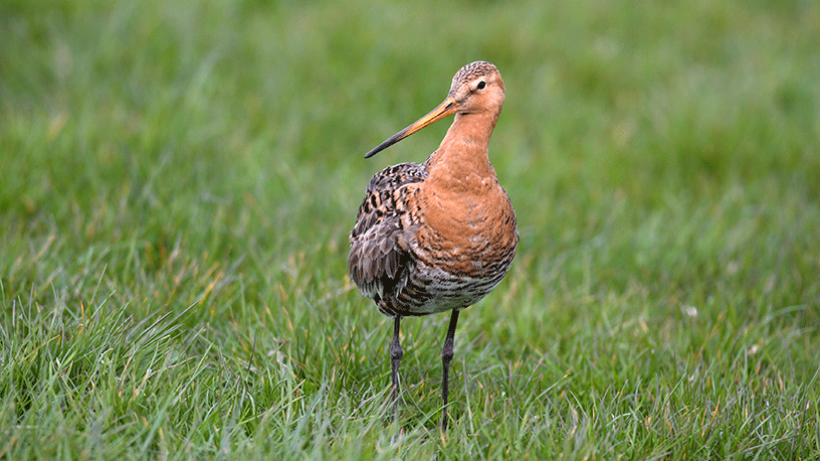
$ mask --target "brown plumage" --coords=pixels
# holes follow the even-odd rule
[[[447,115],[455,114],[455,119],[439,147],[423,164],[405,163],[386,168],[371,179],[350,238],[349,267],[352,279],[364,295],[373,299],[381,313],[394,318],[394,337],[391,345],[394,415],[397,411],[398,365],[403,354],[399,341],[400,319],[405,316],[419,316],[452,310],[451,319],[442,353],[444,413],[442,427],[446,431],[449,364],[453,355],[453,340],[459,311],[479,301],[503,279],[513,261],[518,240],[515,214],[508,196],[499,184],[487,152],[489,141],[502,107],[505,94],[504,84],[496,67],[488,62],[479,61],[464,66],[454,76],[448,96],[437,108],[366,154],[369,157]]]

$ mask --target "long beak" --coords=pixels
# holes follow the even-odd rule
[[[389,138],[363,156],[369,158],[390,146],[433,123],[457,111],[455,99],[449,95],[442,103],[430,112],[409,126]]]

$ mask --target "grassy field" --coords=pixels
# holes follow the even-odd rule
[[[431,459],[612,460],[820,460],[820,46],[820,3],[808,1],[568,2],[318,2],[1,0],[0,13],[0,459],[277,459],[286,460]],[[346,272],[347,238],[370,175],[390,164],[422,160],[435,149],[448,124],[441,122],[368,161],[362,154],[439,103],[458,67],[479,58],[496,63],[505,79],[508,97],[489,154],[518,213],[521,244],[511,272],[493,294],[461,315],[451,385],[450,432],[439,432],[441,349],[448,315],[404,321],[401,421],[390,425],[388,344],[392,323],[353,287]]]

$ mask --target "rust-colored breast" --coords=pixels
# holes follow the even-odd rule
[[[507,194],[495,181],[487,181],[478,193],[470,194],[461,193],[457,194],[430,188],[424,190],[427,200],[428,207],[426,211],[424,226],[419,229],[416,238],[418,257],[428,264],[436,265],[449,272],[476,278],[490,277],[500,270],[506,271],[502,263],[513,256],[518,242],[518,235],[516,227],[516,217]]]

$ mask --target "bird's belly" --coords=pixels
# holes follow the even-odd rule
[[[430,265],[417,260],[414,268],[409,274],[407,283],[389,305],[379,309],[386,315],[420,316],[469,307],[482,299],[498,285],[507,273],[515,253],[511,253],[491,266],[492,272],[484,271],[476,273],[452,272],[444,269],[445,265],[438,264]]]

